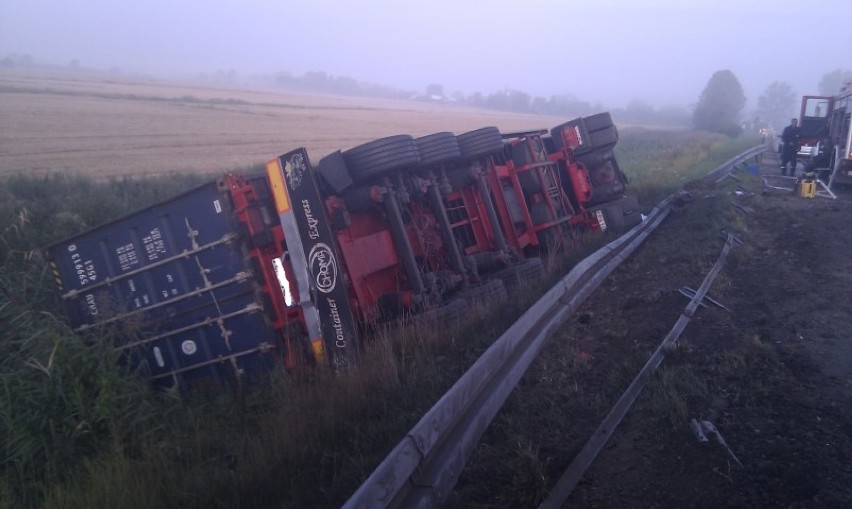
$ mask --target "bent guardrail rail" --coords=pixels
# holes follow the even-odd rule
[[[743,162],[767,150],[767,145],[762,144],[751,148],[741,153],[718,166],[707,174],[704,178],[719,182],[730,174],[730,172]]]

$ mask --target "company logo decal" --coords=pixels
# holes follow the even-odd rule
[[[329,293],[336,287],[337,271],[337,262],[329,246],[323,243],[317,243],[311,250],[308,258],[309,268],[318,290],[323,293]]]
[[[306,169],[304,158],[300,152],[292,156],[285,164],[285,174],[291,190],[296,190],[301,185],[304,173],[305,173]]]

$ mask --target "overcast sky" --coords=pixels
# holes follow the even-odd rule
[[[574,94],[577,98],[615,108],[639,97],[655,105],[694,103],[714,71],[728,68],[740,79],[751,105],[771,81],[788,81],[797,94],[816,93],[820,77],[834,69],[852,69],[852,0],[645,0],[123,0],[0,0],[0,58],[11,53],[32,55],[36,62],[66,64],[76,59],[84,66],[181,77],[232,69],[242,76],[286,70],[298,75],[312,69],[419,92],[430,83],[443,83],[446,92],[489,93],[506,88],[519,89],[533,95]]]

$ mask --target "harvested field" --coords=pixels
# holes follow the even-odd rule
[[[492,124],[504,131],[549,128],[565,120],[555,117],[522,115],[423,102],[294,94],[271,90],[248,90],[123,77],[116,75],[4,69],[0,73],[0,174],[68,171],[107,176],[140,174],[151,175],[176,171],[219,172],[257,164],[295,148],[306,147],[314,161],[335,150],[348,148],[379,137],[404,133],[418,136],[448,130],[460,133]]]

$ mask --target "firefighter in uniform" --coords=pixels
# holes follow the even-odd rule
[[[781,136],[782,145],[781,154],[781,174],[786,175],[787,169],[787,165],[791,164],[791,176],[795,176],[797,161],[797,154],[800,148],[800,141],[801,131],[798,125],[798,119],[792,118],[790,124],[783,129]]]

